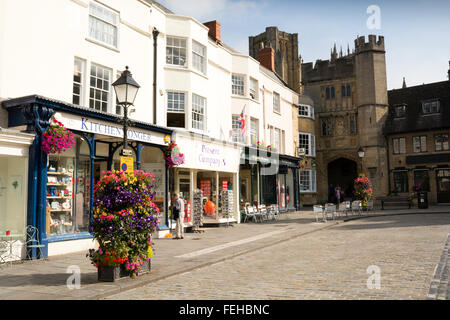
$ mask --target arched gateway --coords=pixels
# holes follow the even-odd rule
[[[332,185],[334,189],[338,185],[345,194],[345,197],[351,197],[353,190],[353,182],[357,175],[357,162],[344,158],[339,158],[335,160],[328,163],[328,184],[329,188]],[[329,200],[331,200],[330,197],[330,193],[329,196]],[[329,193],[332,192],[329,189]]]

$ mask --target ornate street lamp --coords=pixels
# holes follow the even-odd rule
[[[358,155],[360,159],[361,169],[361,174],[363,170],[362,164],[362,160],[364,157],[365,153],[363,149],[361,148],[363,147],[360,147],[357,152],[358,152]]]
[[[128,143],[128,139],[127,134],[128,128],[131,124],[131,122],[128,118],[128,107],[134,104],[135,99],[140,86],[132,77],[131,73],[126,65],[126,69],[116,81],[112,85],[115,91],[118,105],[121,105],[124,109],[124,114],[123,119],[120,120],[120,123],[123,123],[124,129],[122,156],[131,156],[131,150],[127,150]]]

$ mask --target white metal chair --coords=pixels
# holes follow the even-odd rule
[[[258,218],[260,222],[265,222],[263,221],[267,219],[267,210],[262,206],[257,206],[259,207],[255,207],[256,213],[256,218]]]
[[[373,200],[369,200],[367,201],[366,202],[366,211],[373,210]]]
[[[360,200],[356,200],[352,202],[351,207],[352,214],[354,214],[356,211],[358,215],[361,215],[362,209],[362,202]]]
[[[314,215],[315,213],[316,222],[318,222],[318,215],[320,214],[322,217],[323,221],[327,222],[326,221],[326,216],[325,216],[323,207],[320,205],[314,205],[313,207]]]
[[[245,215],[244,222],[245,222],[250,219],[253,219],[254,222],[256,222],[256,216],[254,210],[254,208],[250,206],[246,206],[245,209]]]
[[[27,239],[26,237],[27,258],[31,260],[33,258],[32,257],[31,253],[33,249],[36,249],[39,253],[39,257],[42,258],[43,256],[42,250],[45,246],[40,244],[39,239],[39,232],[37,228],[33,226],[29,225],[26,229]]]
[[[345,214],[346,218],[348,216],[348,212],[351,211],[351,202],[349,201],[345,201],[340,204],[339,205],[339,212],[342,214],[346,213]]]
[[[7,253],[9,251],[8,248],[7,244],[4,242],[0,242],[0,267],[2,264],[6,264],[6,262],[7,262],[3,256],[3,254]]]
[[[325,209],[324,213],[326,217],[329,214],[331,214],[333,220],[335,220],[336,210],[336,205],[332,203],[329,203],[325,204]]]

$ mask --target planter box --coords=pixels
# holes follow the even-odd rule
[[[113,282],[120,279],[130,277],[130,272],[122,265],[115,267],[106,266],[101,269],[98,269],[98,281],[101,282]],[[141,275],[145,274],[150,272],[151,268],[151,260],[148,261],[148,263],[145,259],[144,262],[142,266],[140,271],[138,272],[138,276]]]

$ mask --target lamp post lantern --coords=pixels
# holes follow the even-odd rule
[[[362,174],[363,168],[362,164],[362,160],[364,157],[365,153],[363,149],[361,148],[363,147],[360,147],[357,152],[358,152],[358,155],[360,159],[361,172]]]
[[[124,127],[123,132],[124,135],[123,140],[123,147],[121,155],[124,156],[131,156],[131,150],[127,150],[128,142],[128,126],[132,123],[128,118],[128,107],[134,104],[135,99],[140,86],[132,77],[131,73],[128,69],[128,66],[126,66],[126,70],[122,72],[121,76],[115,81],[112,85],[116,94],[117,100],[118,105],[121,105],[124,109],[124,114],[123,119],[120,120]]]

